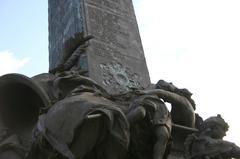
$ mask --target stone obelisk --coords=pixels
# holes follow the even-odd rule
[[[78,64],[83,70],[87,71],[89,76],[107,89],[110,93],[117,93],[137,87],[147,87],[150,83],[149,73],[147,67],[139,32],[133,6],[132,0],[48,0],[49,6],[49,52],[50,70],[57,66],[62,56],[62,52],[63,46],[66,41],[77,33],[82,33],[85,35],[93,35],[95,38],[90,41],[90,45],[87,50],[85,55],[82,55],[79,60]]]

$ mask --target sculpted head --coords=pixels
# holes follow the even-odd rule
[[[156,85],[156,87],[155,85],[156,89],[161,89],[172,92],[176,92],[174,91],[178,88],[171,83],[172,82],[167,82],[164,80],[159,80]]]
[[[203,122],[202,127],[202,131],[208,131],[208,134],[213,138],[217,139],[221,139],[225,136],[227,131],[228,131],[229,126],[221,116],[222,115],[216,115],[218,116],[214,116],[207,119]]]
[[[194,100],[191,98],[192,94],[189,90],[185,88],[181,88],[181,89],[177,87],[171,82],[167,82],[164,80],[159,80],[155,86],[156,89],[163,89],[163,90],[172,92],[184,97],[188,99],[188,100],[191,104],[195,111],[196,107],[194,106],[196,105]]]

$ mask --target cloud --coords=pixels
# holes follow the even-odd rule
[[[8,73],[17,73],[21,67],[22,68],[25,65],[30,61],[30,58],[26,57],[22,58],[23,59],[18,59],[12,52],[8,51],[0,51],[0,75],[2,75]]]

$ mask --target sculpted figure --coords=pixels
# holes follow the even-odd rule
[[[129,143],[129,126],[125,115],[116,103],[109,101],[107,92],[100,86],[90,79],[81,75],[75,71],[66,71],[57,74],[53,82],[53,88],[58,101],[50,107],[46,114],[41,115],[34,133],[35,138],[29,156],[32,159],[44,159],[48,157],[54,159],[64,158],[72,159],[83,158],[98,159],[96,158],[117,159],[126,155]]]
[[[189,131],[198,131],[195,129],[195,114],[194,112],[195,104],[191,97],[192,94],[186,89],[179,89],[171,83],[165,82],[164,80],[160,80],[154,89],[146,90],[138,90],[136,91],[138,95],[133,101],[132,105],[130,107],[130,114],[134,114],[138,121],[131,125],[131,137],[130,150],[134,148],[134,158],[151,158],[158,159],[166,157],[168,153],[169,140],[171,136],[171,130],[173,126]],[[171,116],[163,101],[171,103],[172,107]],[[153,156],[147,156],[148,152],[152,152]],[[152,143],[151,147],[149,143]]]
[[[196,134],[189,135],[185,142],[185,155],[187,159],[213,159],[211,158],[218,159],[239,158],[240,158],[240,147],[237,146],[233,143],[221,139],[225,136],[229,126],[228,125],[220,115],[212,117],[211,117],[205,120],[201,126],[200,132]]]
[[[40,108],[48,105],[48,100],[44,93],[42,89],[37,86],[31,79],[23,75],[17,74],[8,74],[0,77],[0,159],[21,159],[25,157],[30,148],[31,143],[32,131],[38,119]]]
[[[125,115],[117,104],[108,99],[109,95],[104,89],[91,79],[83,76],[84,72],[78,71],[73,71],[81,54],[85,52],[85,50],[88,45],[86,42],[94,37],[91,36],[83,37],[82,35],[75,35],[75,37],[66,42],[64,48],[64,55],[59,65],[54,69],[49,71],[56,76],[46,83],[51,83],[51,86],[47,85],[42,82],[44,88],[47,88],[47,92],[50,92],[52,106],[47,110],[45,110],[46,114],[41,115],[34,133],[35,138],[28,158],[36,159],[36,155],[38,159],[48,158],[66,158],[70,159],[81,158],[105,158],[118,159],[126,154],[129,143],[129,125]]]
[[[131,140],[129,149],[130,153],[130,158],[135,159],[148,159],[146,158],[160,159],[164,158],[167,154],[166,150],[170,144],[169,143],[171,135],[172,123],[169,111],[163,101],[155,95],[141,95],[131,102],[130,109],[130,113],[135,111],[142,115],[136,116],[138,120],[132,120],[135,122],[131,124]],[[139,111],[144,110],[146,111]]]
[[[159,135],[159,140],[161,137],[161,140],[156,141],[160,141],[164,139],[169,140],[169,138],[172,134],[177,133],[178,133],[179,129],[183,130],[183,131],[188,133],[197,131],[197,129],[195,129],[195,115],[196,117],[194,110],[195,106],[195,102],[191,99],[191,95],[193,95],[186,89],[179,89],[171,83],[165,82],[164,80],[160,80],[156,85],[154,89],[144,90],[142,90],[136,91],[143,96],[154,96],[156,97],[162,101],[170,103],[172,107],[171,112],[171,117],[169,114],[169,118],[171,118],[171,127],[177,127],[174,132],[168,131],[168,137],[164,137],[163,132],[163,131],[157,133],[162,135]],[[159,154],[157,156],[160,158],[164,156],[159,153],[164,154],[164,150],[166,155],[167,154],[168,148],[166,148],[166,143],[168,142],[163,143],[165,144],[161,143],[162,148],[160,149],[163,151],[156,151],[152,154]],[[174,143],[174,140],[173,142],[173,146],[178,146],[182,149],[183,146],[179,146],[179,145],[183,143]],[[185,136],[176,136],[179,138],[184,141]],[[166,130],[164,134],[167,134]]]
[[[35,138],[29,157],[39,156],[40,159],[51,155],[53,159],[62,157],[71,158],[123,158],[128,152],[128,158],[135,158],[144,159],[149,158],[160,159],[166,156],[166,150],[170,140],[172,124],[170,114],[162,100],[156,95],[145,95],[138,92],[134,93],[128,92],[124,99],[120,100],[120,97],[112,97],[101,87],[96,83],[90,79],[81,75],[75,71],[66,71],[57,74],[52,83],[52,91],[47,92],[54,92],[54,99],[58,99],[50,108],[47,113],[40,116],[37,128],[34,134]],[[130,132],[128,123],[130,123],[131,130]],[[130,134],[131,132],[131,140],[129,138]]]
[[[193,99],[191,98],[192,94],[191,92],[190,92],[186,89],[180,89],[173,85],[171,82],[169,83],[163,80],[159,80],[155,87],[156,89],[148,93],[154,93],[156,94],[165,101],[171,103],[172,107],[171,112],[172,119],[174,123],[194,128],[195,126],[195,112],[194,114],[195,107],[195,103]]]

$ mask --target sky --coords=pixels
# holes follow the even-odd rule
[[[32,0],[0,0],[0,59],[0,74],[11,72],[19,72],[27,75],[32,76],[41,72],[46,72],[48,69],[48,22],[47,17],[48,15],[47,0],[34,1]]]
[[[239,136],[240,130],[238,121],[240,112],[238,99],[240,99],[240,77],[239,73],[240,65],[240,9],[240,1],[236,0],[203,0],[199,1],[195,0],[170,0],[166,1],[160,0],[135,0],[135,8],[145,53],[152,82],[155,83],[160,79],[173,82],[177,86],[181,88],[188,88],[193,94],[193,98],[197,105],[196,111],[205,119],[210,116],[221,114],[224,119],[229,123],[230,128],[225,139],[236,142],[240,146],[240,138]]]
[[[152,83],[156,83],[160,78],[170,82],[181,88],[188,88],[193,94],[193,98],[197,105],[197,112],[205,119],[208,117],[219,114],[229,123],[230,129],[225,139],[232,141],[240,145],[239,129],[238,118],[240,112],[238,99],[240,99],[240,78],[239,74],[240,62],[240,0],[234,0],[155,0],[133,0],[138,23],[150,75]],[[48,41],[47,0],[34,1],[32,0],[0,0],[0,75],[12,72],[16,72],[31,76],[48,71]]]

